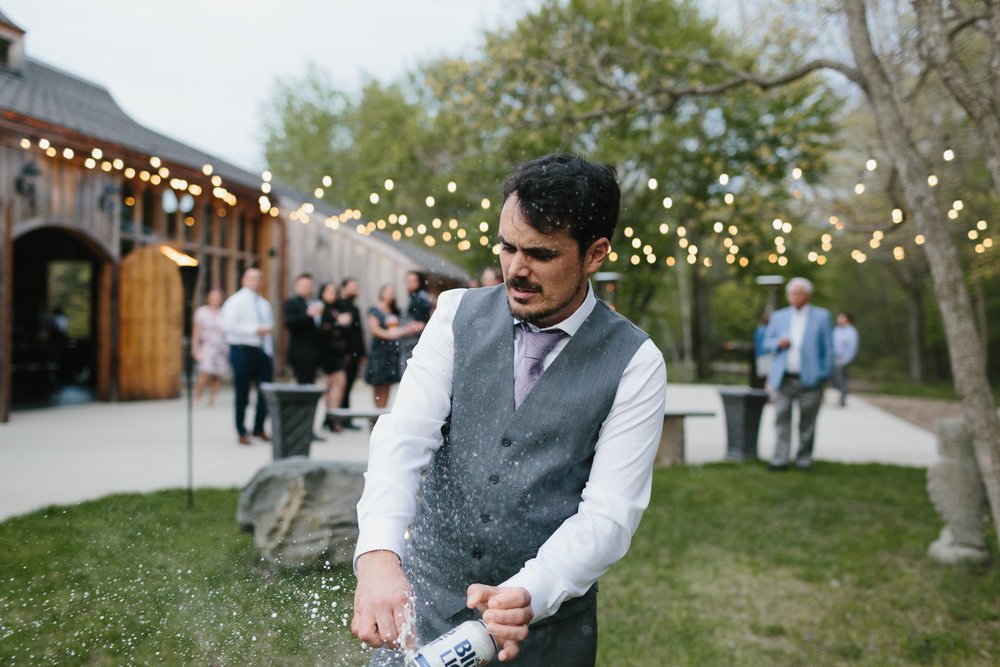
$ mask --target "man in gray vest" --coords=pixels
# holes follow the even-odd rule
[[[381,417],[372,434],[365,490],[358,507],[360,534],[354,563],[358,579],[352,630],[364,643],[377,648],[371,665],[402,665],[402,654],[387,649],[427,642],[464,621],[481,617],[500,648],[499,659],[525,665],[572,667],[596,663],[596,580],[624,555],[649,499],[653,463],[662,426],[666,381],[663,357],[645,334],[594,297],[589,278],[605,261],[618,219],[620,195],[614,170],[571,155],[548,155],[519,166],[504,184],[498,237],[504,282],[494,287],[444,292],[414,352],[390,415]],[[407,604],[416,610],[416,630],[407,624]]]

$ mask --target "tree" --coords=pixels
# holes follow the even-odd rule
[[[789,86],[766,96],[734,89],[726,100],[693,97],[655,108],[629,103],[645,89],[654,87],[664,71],[698,78],[711,84],[722,76],[701,66],[700,57],[753,62],[758,54],[739,52],[691,2],[632,2],[628,12],[609,0],[577,0],[569,2],[547,1],[508,30],[487,34],[481,57],[467,63],[453,63],[427,71],[425,82],[437,100],[437,116],[467,129],[457,135],[480,152],[487,146],[506,163],[553,150],[585,152],[617,166],[623,193],[623,215],[611,262],[625,272],[631,302],[619,304],[625,312],[643,314],[675,299],[666,296],[665,263],[685,282],[679,301],[692,304],[684,334],[699,377],[708,377],[714,349],[711,296],[716,284],[735,275],[745,280],[764,266],[794,263],[797,243],[813,243],[819,235],[792,214],[788,176],[794,164],[811,165],[810,178],[818,178],[835,129],[831,120],[839,101],[810,82]],[[697,55],[660,61],[665,48]]]
[[[704,68],[697,58],[679,58],[660,66],[660,52],[668,47],[680,47],[704,56],[752,64],[759,54],[739,51],[692,2],[634,1],[631,14],[613,0],[546,1],[511,28],[485,34],[482,52],[470,60],[446,59],[428,64],[403,84],[368,83],[358,96],[335,91],[315,69],[304,80],[281,86],[269,111],[267,155],[276,174],[310,192],[324,174],[334,177],[322,197],[346,207],[357,207],[379,226],[407,233],[474,269],[496,261],[493,251],[499,206],[498,185],[513,163],[556,150],[582,152],[617,166],[621,180],[624,208],[612,267],[625,273],[629,298],[618,305],[670,341],[675,339],[659,321],[674,321],[675,288],[687,308],[678,354],[690,359],[701,377],[707,377],[716,347],[712,294],[718,285],[735,277],[750,286],[753,273],[799,262],[798,246],[818,246],[818,234],[793,207],[789,176],[793,165],[809,166],[809,178],[819,178],[836,129],[832,119],[840,100],[811,81],[788,86],[766,96],[734,88],[729,99],[691,98],[661,109],[639,108],[608,116],[601,110],[620,104],[619,81],[639,89],[653,85],[663,70],[716,82],[723,76]],[[645,38],[643,49],[628,48],[636,31]],[[391,193],[382,186],[386,176],[395,180]]]
[[[749,85],[767,92],[797,82],[820,70],[836,70],[859,88],[871,107],[882,143],[899,176],[900,194],[918,232],[926,239],[924,247],[945,329],[956,391],[960,397],[965,421],[973,436],[977,461],[985,482],[995,525],[1000,525],[1000,422],[986,372],[984,347],[978,333],[961,260],[950,232],[942,223],[945,209],[928,180],[928,164],[918,147],[918,130],[906,108],[907,93],[901,86],[902,79],[889,76],[890,56],[876,48],[870,28],[870,7],[862,0],[838,0],[835,8],[855,62],[849,63],[827,58],[814,59],[786,71],[760,72],[760,62],[749,66],[701,52],[679,52],[674,49],[660,49],[657,81],[639,87],[631,79],[616,80],[607,69],[600,80],[618,94],[618,102],[566,117],[570,119],[616,118],[635,110],[662,110],[675,108],[680,101],[694,97],[716,96]],[[975,125],[995,189],[1000,190],[1000,133],[997,127],[1000,92],[1000,3],[990,0],[975,4],[982,11],[967,13],[963,3],[940,0],[914,0],[923,61],[906,65],[939,77]],[[987,41],[990,58],[975,79],[954,44],[969,32]],[[680,59],[701,65],[704,69],[680,79],[667,67]],[[628,47],[653,52],[638,36],[629,37]],[[705,82],[705,70],[717,73],[718,82]]]

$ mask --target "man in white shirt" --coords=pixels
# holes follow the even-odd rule
[[[499,237],[504,283],[496,287],[444,292],[404,375],[392,413],[381,418],[373,432],[365,490],[358,507],[360,533],[355,559],[358,582],[352,632],[376,651],[371,665],[402,665],[402,655],[385,649],[427,641],[464,620],[481,617],[500,648],[499,659],[525,665],[589,665],[596,660],[596,580],[625,553],[649,498],[653,463],[662,426],[666,381],[663,357],[647,336],[595,298],[588,279],[605,261],[618,218],[620,195],[613,169],[574,156],[549,155],[522,165],[504,182]],[[404,633],[405,607],[415,597],[416,637]]]
[[[263,273],[257,268],[249,268],[244,271],[241,281],[241,288],[224,302],[221,311],[223,326],[230,352],[230,363],[232,368],[235,398],[235,419],[239,445],[249,445],[251,441],[246,427],[245,418],[251,384],[256,384],[258,389],[253,431],[254,436],[265,441],[271,440],[263,428],[267,414],[265,401],[259,390],[259,384],[273,380],[273,346],[272,333],[274,322],[271,304],[259,293],[263,279]]]
[[[824,386],[833,371],[832,319],[828,310],[810,304],[813,290],[812,282],[804,278],[797,277],[790,280],[786,287],[786,296],[790,306],[776,311],[771,315],[764,337],[762,352],[775,354],[768,377],[767,386],[771,391],[775,409],[775,424],[776,444],[770,467],[772,471],[788,470],[790,458],[793,404],[799,403],[799,447],[795,455],[795,466],[806,471],[812,463],[816,421],[822,400]]]

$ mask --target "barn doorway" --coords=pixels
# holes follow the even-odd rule
[[[110,259],[89,240],[65,229],[49,227],[29,232],[15,240],[13,250],[12,334],[11,347],[11,408],[16,410],[87,402],[99,399],[99,380],[106,360],[100,358],[105,327],[102,321],[107,304],[102,303],[102,284],[110,270]]]

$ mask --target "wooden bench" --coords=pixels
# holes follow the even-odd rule
[[[666,466],[685,465],[685,443],[684,420],[689,417],[714,417],[717,413],[710,411],[686,411],[664,410],[663,427],[659,446],[655,461],[657,465]]]
[[[658,450],[655,461],[657,465],[666,466],[681,465],[685,464],[685,443],[684,420],[689,417],[714,417],[717,413],[710,411],[687,411],[665,410],[663,418],[663,429]],[[373,428],[377,420],[380,416],[389,412],[389,408],[351,408],[330,410],[326,414],[336,419],[366,418],[369,422],[369,427]]]

